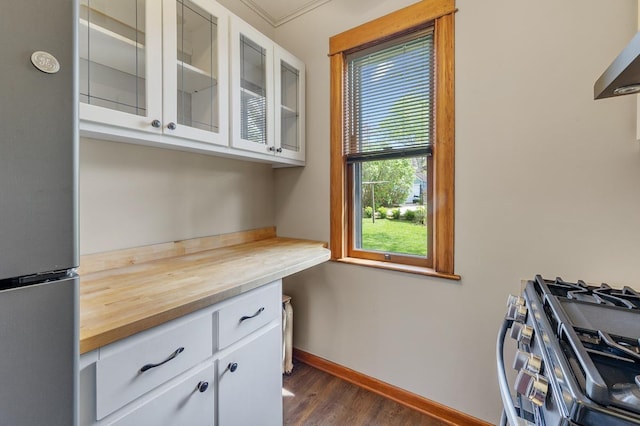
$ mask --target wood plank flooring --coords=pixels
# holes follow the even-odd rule
[[[408,426],[412,425],[437,426],[443,426],[447,424],[347,382],[300,362],[294,361],[294,367],[292,375],[283,377],[284,425],[319,426],[357,426],[361,425],[382,426]]]

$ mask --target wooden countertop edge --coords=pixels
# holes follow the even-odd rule
[[[114,327],[83,327],[82,309],[80,315],[80,354],[85,353],[164,323],[223,301],[266,284],[312,267],[329,260],[330,252],[326,247],[326,243],[275,237],[273,241],[290,242],[306,242],[318,245],[318,252],[294,264],[285,264],[279,269],[251,279],[245,282],[238,282],[222,289],[213,287],[211,292],[200,296],[196,299],[167,309],[163,309]]]

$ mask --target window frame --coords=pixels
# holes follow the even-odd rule
[[[455,0],[424,0],[339,34],[330,38],[330,136],[331,142],[330,175],[330,239],[331,259],[335,261],[453,279],[461,279],[454,272],[454,158],[455,151],[454,56],[454,26]],[[427,264],[420,265],[412,264],[399,256],[394,256],[395,260],[386,261],[350,248],[353,226],[350,208],[351,180],[348,175],[352,170],[343,154],[343,90],[347,53],[377,44],[429,25],[434,25],[435,75],[435,139],[432,156],[427,158],[432,168],[433,183],[429,185],[431,192],[428,196],[428,220],[432,225],[431,247],[427,247],[429,259]]]

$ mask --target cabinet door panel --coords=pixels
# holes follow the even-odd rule
[[[261,425],[263,426],[282,425],[283,420],[282,403],[282,377],[281,373],[282,355],[282,331],[279,323],[257,338],[249,337],[248,342],[226,356],[218,360],[218,425],[230,426]]]
[[[301,161],[305,161],[305,64],[280,47],[276,46],[275,51],[276,77],[275,86],[275,111],[276,121],[275,133],[276,155]]]
[[[161,74],[159,70],[161,63],[161,51],[160,10],[152,1],[138,0],[80,0],[79,45],[79,70],[80,119],[157,132],[161,130],[151,125],[153,119],[161,119]]]
[[[189,375],[185,379],[173,384],[168,385],[160,394],[120,418],[106,421],[106,424],[116,426],[173,426],[178,425],[201,426],[212,426],[214,422],[214,384],[215,376],[213,363]]]
[[[274,113],[273,106],[273,42],[265,36],[235,16],[231,23],[231,98],[232,110],[231,119],[232,137],[231,142],[234,147],[250,150],[266,154],[275,152],[273,128]]]
[[[227,111],[228,99],[228,47],[228,12],[216,3],[193,0],[164,0],[164,105],[164,132],[177,136],[222,145],[228,145],[228,115]]]

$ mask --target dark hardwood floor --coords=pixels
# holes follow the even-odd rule
[[[405,426],[414,425],[443,426],[448,424],[437,420],[366,390],[302,363],[294,361],[293,373],[289,376],[283,375],[284,425],[323,426],[335,426],[378,425],[389,426],[400,425]]]

